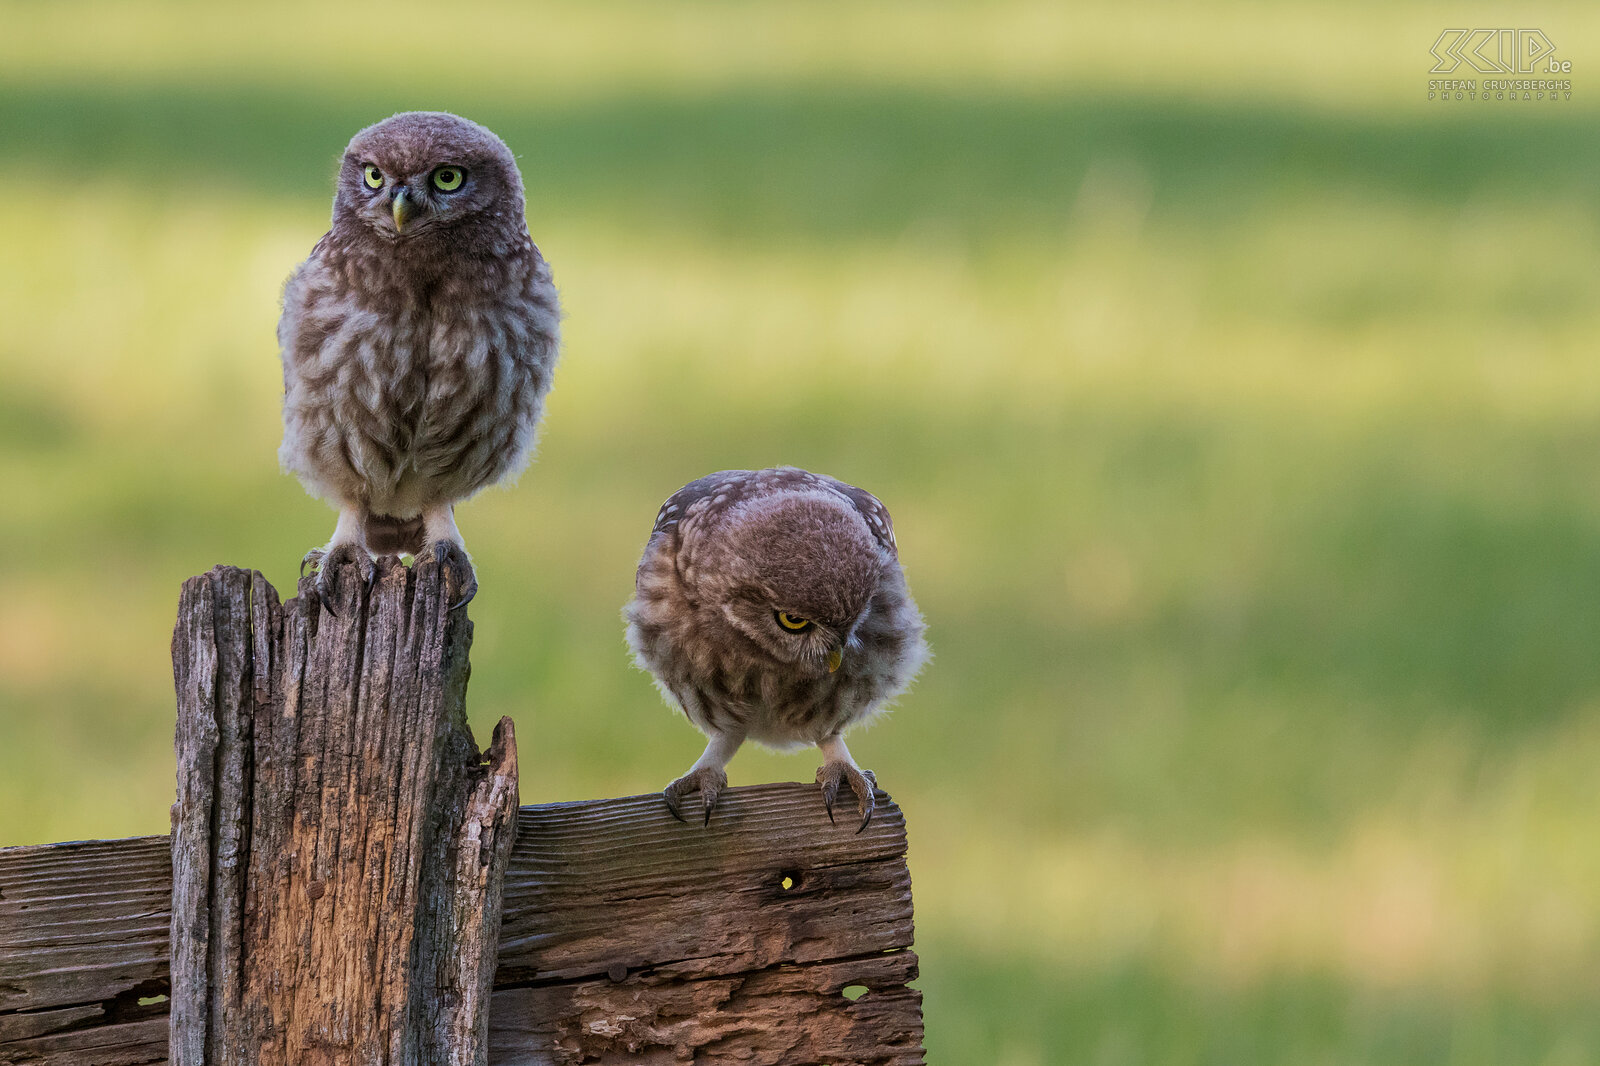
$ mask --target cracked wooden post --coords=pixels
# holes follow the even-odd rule
[[[352,567],[340,575],[337,614],[320,609],[306,592],[284,604],[260,573],[221,566],[184,584],[173,642],[177,704],[178,795],[173,808],[170,1057],[173,1066],[483,1066],[487,1053],[488,1002],[495,966],[504,874],[512,845],[518,808],[515,739],[510,719],[501,719],[487,757],[480,756],[464,717],[471,627],[464,609],[451,612],[441,570],[425,563],[410,571],[391,558],[381,564],[369,594]]]

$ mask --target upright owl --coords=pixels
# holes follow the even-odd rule
[[[454,504],[526,466],[558,353],[560,311],[550,269],[528,235],[520,172],[508,147],[484,126],[439,111],[397,114],[357,133],[345,150],[334,196],[331,227],[286,284],[278,332],[285,383],[282,463],[312,494],[331,501],[340,511],[331,542],[307,554],[305,562],[320,562],[316,591],[327,604],[340,564],[355,561],[370,580],[374,555],[406,552],[443,563],[463,604],[476,592],[476,578],[454,519]]]
[[[856,765],[843,741],[845,730],[872,717],[907,686],[928,657],[923,622],[903,576],[889,512],[870,492],[790,466],[756,471],[728,470],[695,480],[668,498],[658,515],[636,573],[636,596],[625,608],[628,641],[638,664],[653,674],[663,695],[710,739],[698,762],[663,791],[667,807],[682,821],[681,798],[698,789],[707,823],[726,779],[725,766],[746,738],[779,749],[816,744],[825,758],[816,775],[830,819],[842,780],[855,793],[863,830],[873,814],[875,778]]]

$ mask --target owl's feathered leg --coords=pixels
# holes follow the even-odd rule
[[[719,733],[712,735],[702,755],[686,774],[672,782],[662,792],[670,813],[681,822],[685,821],[680,806],[681,798],[691,792],[699,791],[704,813],[703,826],[708,824],[720,793],[727,783],[726,766],[743,742],[743,735]]]
[[[876,786],[875,776],[871,772],[859,768],[849,753],[841,735],[835,734],[822,739],[818,745],[824,756],[825,761],[816,774],[830,822],[834,821],[833,808],[842,781],[848,782],[850,788],[857,798],[861,821],[856,833],[863,831],[870,822],[875,808],[874,790]]]
[[[314,587],[318,599],[331,613],[337,615],[336,580],[341,566],[347,563],[354,563],[360,571],[364,582],[370,588],[375,576],[375,566],[366,545],[364,529],[364,509],[355,505],[343,505],[340,510],[333,537],[325,547],[311,550],[302,560],[302,575],[307,565],[316,565],[317,573]]]
[[[418,561],[435,561],[445,569],[447,576],[447,590],[453,589],[451,596],[459,600],[452,605],[451,610],[464,606],[474,597],[478,589],[475,573],[461,535],[454,521],[452,503],[424,509],[423,516],[425,548]]]

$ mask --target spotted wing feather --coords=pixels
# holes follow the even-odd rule
[[[893,557],[898,558],[897,547],[892,519],[885,505],[868,491],[829,478],[835,488],[847,496],[863,518],[877,543]]]
[[[748,473],[744,471],[724,471],[705,476],[689,483],[670,496],[662,505],[652,529],[652,536],[675,531],[694,504],[703,499],[715,496],[719,487],[737,476]]]

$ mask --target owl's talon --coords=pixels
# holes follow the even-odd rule
[[[856,831],[856,835],[862,833],[869,825],[875,812],[875,801],[876,779],[872,771],[864,770],[860,772],[865,781],[865,790],[857,790],[853,781],[851,790],[856,791],[860,805],[863,809],[861,821]]]
[[[417,562],[436,562],[444,572],[447,595],[458,598],[448,610],[453,611],[465,606],[475,597],[478,587],[475,571],[465,550],[460,544],[449,540],[439,540],[430,545],[419,558]]]
[[[376,567],[369,553],[361,546],[351,543],[337,544],[326,551],[313,551],[302,562],[302,566],[315,555],[318,567],[313,588],[319,603],[331,614],[338,618],[337,599],[337,583],[339,573],[345,564],[353,564],[358,568],[366,590],[369,594],[376,578]]]
[[[847,783],[857,799],[861,820],[856,833],[863,832],[870,822],[875,809],[874,789],[877,785],[872,771],[862,770],[845,762],[831,761],[818,768],[815,781],[820,785],[825,808],[832,824],[836,824],[833,811],[841,783]]]
[[[726,772],[716,767],[703,767],[691,771],[668,785],[663,791],[663,797],[670,813],[679,821],[687,823],[681,808],[681,797],[696,791],[700,793],[704,814],[702,825],[707,827],[721,791],[727,784]]]

